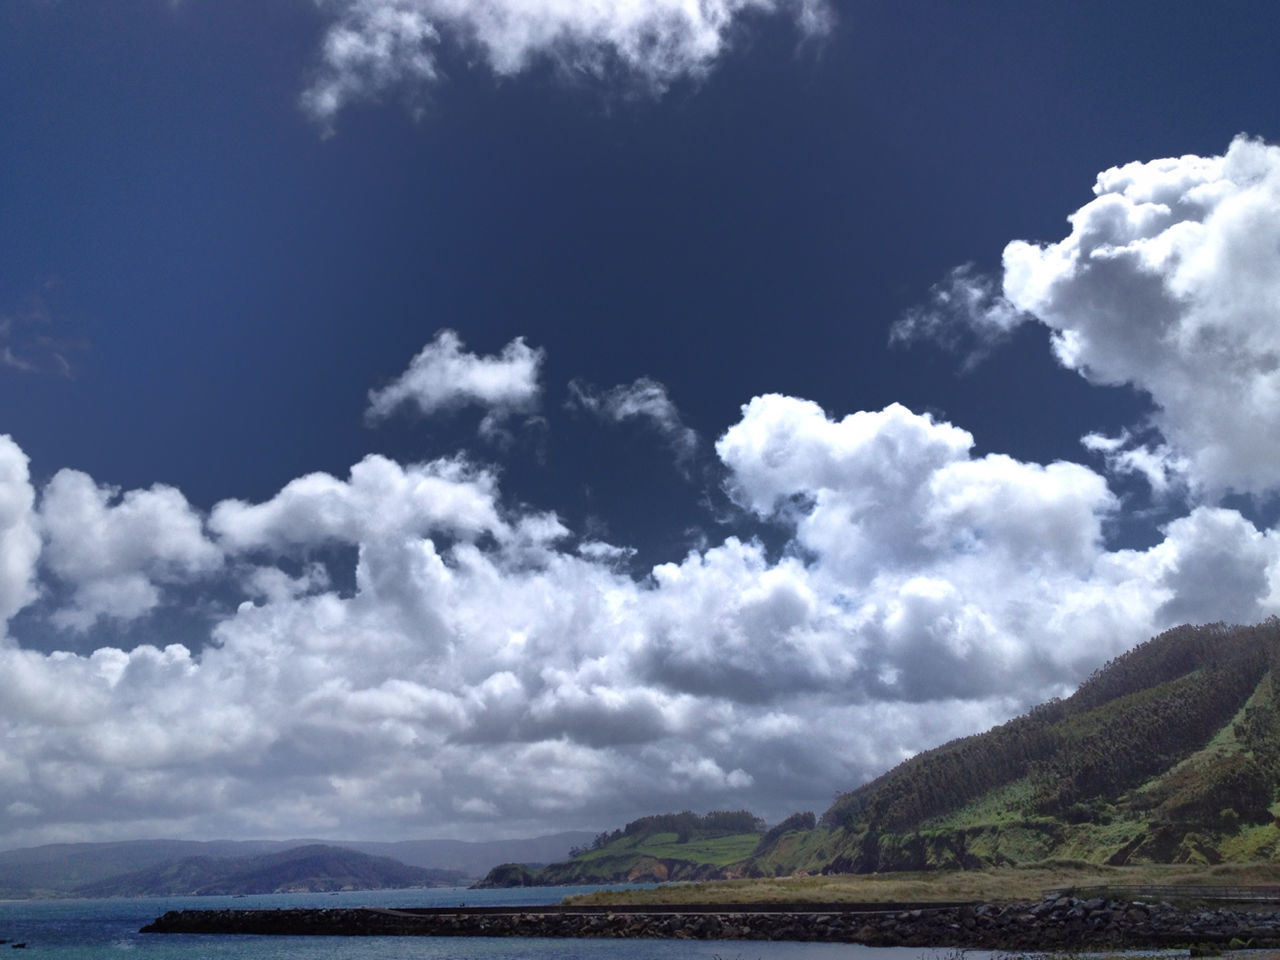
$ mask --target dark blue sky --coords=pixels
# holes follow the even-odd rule
[[[681,83],[657,100],[582,81],[567,86],[545,69],[500,82],[449,50],[441,83],[425,93],[425,114],[416,122],[394,102],[351,107],[326,140],[296,107],[325,24],[307,2],[9,4],[3,14],[2,302],[10,313],[50,282],[55,335],[87,341],[70,384],[9,375],[1,385],[8,428],[46,474],[70,464],[124,487],[171,481],[204,506],[228,494],[262,498],[305,469],[341,470],[370,446],[405,455],[433,451],[434,429],[366,431],[359,418],[366,390],[391,377],[439,327],[456,327],[475,351],[492,352],[518,333],[548,350],[549,400],[573,376],[609,385],[647,374],[665,383],[690,423],[714,437],[752,394],[775,390],[809,397],[840,413],[899,402],[939,411],[976,432],[980,446],[1038,459],[1073,455],[1081,432],[1129,419],[1122,397],[1095,397],[1032,341],[989,361],[982,377],[958,377],[954,360],[919,349],[886,352],[888,325],[956,263],[994,264],[1009,238],[1058,239],[1097,171],[1128,160],[1220,151],[1236,132],[1266,135],[1276,123],[1275,5],[1240,4],[1214,14],[1177,4],[866,3],[842,8],[835,33],[798,48],[796,33],[761,22],[705,81]],[[584,452],[568,449],[548,469],[578,476]],[[1026,399],[1046,388],[1045,416],[1025,417]]]
[[[484,25],[440,13],[434,0],[180,0],[15,0],[0,6],[0,426],[28,459],[36,555],[11,551],[15,601],[0,601],[15,651],[186,644],[196,664],[210,636],[233,646],[251,567],[297,572],[318,561],[329,579],[290,600],[359,599],[371,589],[354,560],[377,553],[367,534],[251,535],[215,521],[219,501],[267,502],[291,480],[321,470],[339,479],[370,453],[404,466],[453,456],[494,475],[504,519],[553,510],[566,529],[557,557],[595,539],[636,551],[612,568],[650,606],[669,588],[651,569],[696,551],[704,567],[727,538],[762,538],[761,582],[799,562],[815,596],[853,620],[809,626],[831,640],[773,700],[752,687],[753,670],[787,674],[771,657],[803,645],[791,626],[721,626],[742,647],[697,658],[668,626],[612,620],[631,660],[588,683],[582,666],[608,657],[568,637],[587,613],[553,618],[568,651],[560,681],[506,664],[533,705],[502,734],[462,727],[419,756],[424,769],[448,771],[447,752],[479,736],[494,757],[520,743],[596,752],[566,763],[591,784],[572,800],[516,808],[484,776],[435,810],[441,821],[613,826],[648,748],[671,770],[721,770],[686,788],[656,789],[643,802],[754,804],[770,815],[821,799],[901,755],[1034,702],[1165,623],[1164,609],[1243,620],[1269,612],[1271,558],[1260,555],[1252,592],[1199,607],[1169,578],[1193,565],[1164,524],[1230,504],[1254,544],[1268,544],[1273,477],[1250,460],[1248,429],[1216,453],[1188,409],[1196,350],[1144,367],[1173,337],[1105,339],[1088,318],[1108,316],[1109,293],[1062,284],[1047,295],[1000,285],[1005,244],[1061,242],[1100,172],[1132,161],[1225,155],[1237,134],[1280,139],[1280,7],[1257,1],[1216,8],[1163,2],[794,2],[752,10],[719,0],[714,54],[683,61],[670,24],[640,23],[640,54],[622,46],[639,3],[605,3],[611,23],[584,26],[567,13],[558,42],[526,48],[514,68]],[[798,452],[789,481],[760,479],[789,455],[795,423],[752,452],[715,443],[744,419],[743,405],[768,393],[816,402],[832,420],[898,403],[973,434],[967,463],[1080,464],[1089,475],[1061,481],[1102,535],[1078,578],[1086,595],[1134,596],[1124,613],[1095,614],[1107,637],[1068,655],[1022,633],[1025,622],[1069,623],[1074,611],[999,613],[972,583],[875,538],[900,535],[857,512],[926,509],[902,492],[880,495],[844,454],[834,480]],[[580,689],[760,705],[803,726],[817,720],[785,697],[820,688],[834,710],[956,699],[948,723],[904,712],[892,743],[854,748],[835,770],[753,769],[732,751],[664,727],[624,748],[596,743],[538,713],[538,683],[562,692],[571,673]],[[491,402],[473,397],[370,421],[368,392],[394,382],[441,329],[455,330],[472,359],[496,356],[517,337],[541,353],[536,397],[504,420],[505,440],[477,436]],[[162,552],[166,521],[84,514],[94,559],[75,554],[75,530],[56,531],[48,485],[69,468],[118,493],[166,485],[180,491],[202,547]],[[191,809],[131,811],[99,827],[36,780],[10,803],[15,837],[126,834],[135,829],[289,831]],[[995,338],[977,316],[949,316],[910,341],[889,345],[892,324],[930,300],[961,264],[1024,321]],[[944,633],[954,652],[1004,650],[1017,689],[901,681]],[[297,800],[299,830],[403,832],[300,781],[279,789]],[[381,67],[344,68],[331,54],[340,31],[373,38],[381,15],[428,26],[439,39],[399,40]],[[896,641],[890,608],[923,582],[950,584],[967,612]],[[659,384],[670,406],[624,417],[600,398],[643,377]],[[1229,331],[1275,323],[1272,249],[1249,261],[1262,303]],[[921,549],[981,550],[1004,535],[978,525],[921,534]],[[458,543],[492,553],[505,535],[418,530],[459,571]],[[327,118],[307,114],[301,98],[329,81],[355,84]],[[472,704],[494,669],[456,677],[448,695]],[[1064,330],[1082,332],[1090,346],[1073,362],[1049,349]],[[1112,460],[1080,446],[1084,434],[1123,435]],[[1165,482],[1121,462],[1125,451],[1157,457]],[[466,628],[451,624],[450,656],[467,660]],[[431,58],[434,80],[405,73],[414,53]],[[831,559],[854,545],[885,565]],[[697,447],[678,455],[677,427],[697,431]],[[962,625],[987,618],[992,648]],[[945,508],[970,519],[974,494]],[[504,552],[503,576],[530,575]],[[682,689],[671,668],[706,677]],[[654,50],[676,47],[660,78]],[[1170,279],[1170,298],[1200,302]],[[909,571],[888,587],[877,570]],[[280,742],[316,734],[281,727]],[[804,15],[830,15],[806,33]]]

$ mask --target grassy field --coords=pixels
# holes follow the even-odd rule
[[[570,898],[565,902],[581,904],[632,904],[830,902],[938,901],[1039,899],[1046,890],[1101,885],[1161,885],[1172,884],[1236,886],[1280,884],[1280,863],[1228,864],[1211,867],[1188,865],[1156,865],[1132,867],[1109,867],[1068,861],[977,871],[946,871],[798,877],[720,881],[662,886],[651,890],[606,891]]]

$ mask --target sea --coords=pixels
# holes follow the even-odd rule
[[[167,911],[178,909],[255,909],[376,906],[395,907],[532,905],[559,903],[565,896],[607,888],[582,886],[483,890],[447,888],[249,896],[40,900],[0,902],[1,960],[164,960],[478,960],[949,960],[959,953],[949,949],[875,948],[857,945],[748,941],[693,941],[689,940],[396,937],[325,937],[141,934],[138,929]],[[965,960],[989,960],[995,955],[981,951],[965,951]],[[14,943],[26,943],[21,952],[12,952]]]

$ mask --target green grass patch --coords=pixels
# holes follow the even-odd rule
[[[1223,837],[1220,843],[1220,850],[1225,860],[1232,861],[1258,861],[1274,858],[1280,847],[1280,828],[1274,822],[1263,825],[1247,826],[1234,835]]]
[[[1029,778],[1022,778],[995,789],[959,809],[922,821],[920,828],[924,830],[937,830],[960,829],[977,826],[1020,823],[1028,818],[1032,811],[1032,790]]]
[[[1271,885],[1280,880],[1280,863],[1233,864],[1206,868],[1194,865],[1154,865],[1131,867],[1114,867],[1056,859],[1044,863],[988,870],[794,877],[720,881],[663,886],[648,890],[604,891],[566,899],[567,903],[590,904],[775,903],[831,902],[836,903],[913,902],[969,900],[1037,900],[1048,890],[1109,885],[1124,886],[1181,884],[1194,885]]]
[[[1053,856],[1095,863],[1102,863],[1145,831],[1145,821],[1118,819],[1108,824],[1087,824],[1073,825],[1066,830],[1063,841],[1055,851]]]
[[[663,835],[655,835],[635,848],[635,852],[661,859],[679,859],[724,866],[744,859],[752,854],[762,835],[751,833],[709,838],[693,838],[683,843],[677,842],[673,834],[669,840],[659,840]]]

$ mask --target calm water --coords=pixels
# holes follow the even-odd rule
[[[643,960],[930,960],[931,952],[913,948],[880,949],[852,945],[718,941],[388,937],[369,938],[142,935],[137,932],[141,926],[168,910],[188,908],[285,908],[290,907],[495,905],[557,903],[565,896],[596,887],[561,887],[494,890],[439,889],[291,895],[0,902],[0,938],[29,943],[26,951],[0,955],[3,960],[88,960],[346,960]],[[992,955],[974,950],[965,955],[970,960],[986,960]]]

